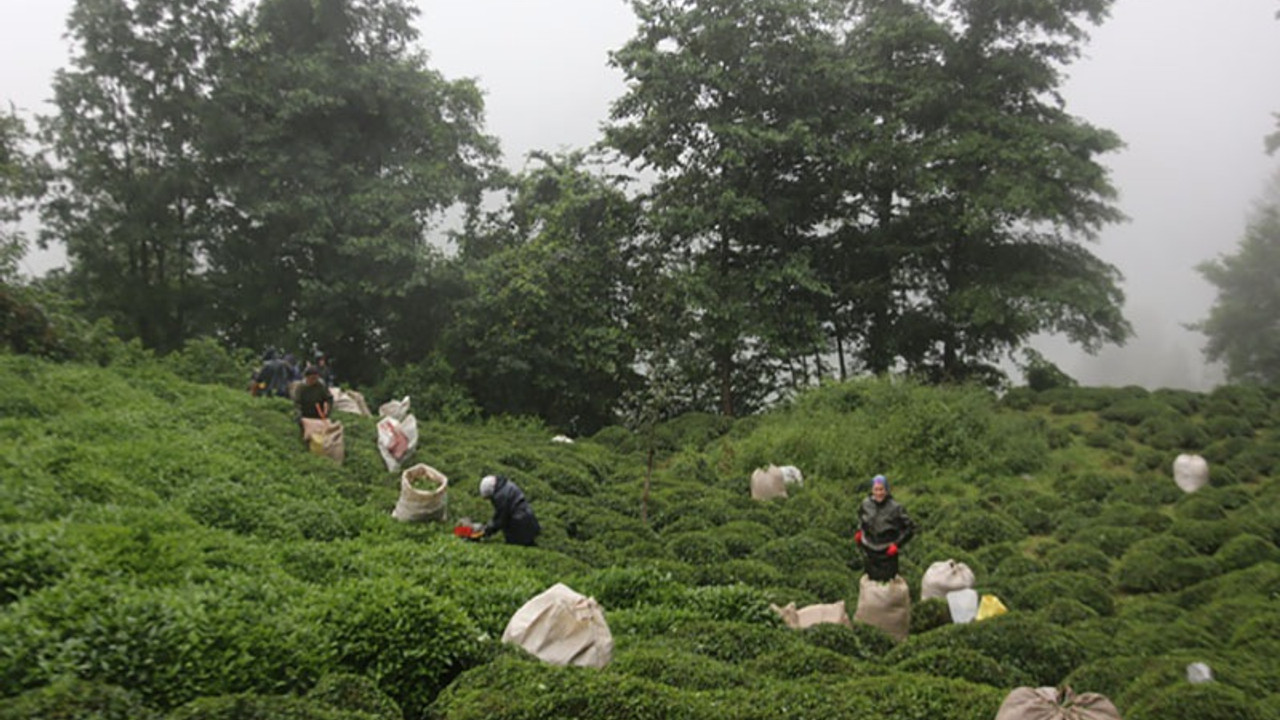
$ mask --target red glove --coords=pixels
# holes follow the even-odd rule
[[[855,532],[854,538],[855,544],[860,544],[862,539],[862,533],[861,528]]]
[[[895,557],[898,553],[898,545],[895,543],[891,543],[887,549],[886,554],[890,557]]]

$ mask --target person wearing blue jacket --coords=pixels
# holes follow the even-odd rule
[[[524,494],[518,486],[507,478],[499,475],[488,475],[481,479],[479,490],[482,497],[490,500],[494,508],[493,517],[484,527],[484,536],[489,537],[496,531],[501,530],[507,543],[526,546],[533,546],[541,529],[534,513]]]

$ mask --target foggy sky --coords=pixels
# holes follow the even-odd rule
[[[1128,147],[1105,158],[1129,222],[1105,229],[1092,251],[1125,273],[1126,313],[1138,334],[1125,348],[1108,348],[1093,358],[1051,337],[1036,346],[1082,384],[1206,389],[1221,381],[1220,370],[1205,367],[1200,350],[1205,338],[1181,327],[1205,317],[1216,293],[1193,269],[1197,263],[1235,252],[1253,204],[1280,161],[1263,153],[1263,138],[1276,126],[1272,113],[1280,110],[1280,25],[1277,0],[1117,0],[1111,18],[1093,32],[1083,58],[1069,68],[1064,94],[1069,112],[1119,134]],[[597,140],[610,103],[624,92],[622,75],[607,66],[607,52],[628,40],[636,25],[628,5],[614,0],[419,0],[421,40],[433,67],[449,78],[474,77],[486,94],[487,131],[500,138],[509,167],[520,168],[528,151],[579,148]],[[23,114],[47,113],[52,73],[67,62],[68,46],[61,36],[71,0],[0,0],[0,102],[12,102]],[[59,253],[33,253],[26,261],[28,271],[39,273],[62,261]]]

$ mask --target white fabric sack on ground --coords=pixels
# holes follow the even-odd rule
[[[543,661],[551,664],[603,668],[612,660],[613,640],[602,610],[594,599],[584,596],[561,583],[557,584],[525,603],[511,618],[502,636],[502,641],[517,644]]]
[[[1068,689],[1062,699],[1058,698],[1058,691],[1052,687],[1031,688],[1021,686],[1010,692],[999,709],[995,720],[1122,720],[1119,711],[1109,699],[1097,693],[1074,694]]]
[[[803,486],[804,479],[802,473],[799,468],[795,466],[787,465],[780,468],[782,474],[786,485],[796,485]]]
[[[377,439],[379,451],[388,470],[393,472],[399,470],[402,464],[416,448],[419,439],[415,416],[409,415],[401,422],[392,417],[382,417],[377,424]]]
[[[1211,669],[1207,664],[1200,662],[1188,664],[1186,671],[1188,682],[1195,684],[1199,684],[1209,682],[1213,680]]]
[[[949,592],[946,596],[953,624],[964,624],[972,622],[976,617],[979,605],[979,595],[977,591],[971,588],[967,588]]]
[[[371,414],[362,394],[356,391],[345,391],[335,386],[331,391],[333,398],[333,410],[337,412],[344,412],[364,416],[370,416]]]
[[[906,640],[910,629],[910,610],[911,602],[909,588],[905,580],[899,575],[889,582],[883,583],[872,580],[865,574],[860,578],[860,590],[854,620],[878,627],[899,642]]]
[[[447,497],[448,481],[446,476],[434,468],[424,464],[418,464],[402,472],[400,497],[391,515],[396,519],[407,522],[447,521]],[[430,490],[415,488],[413,483],[425,481],[434,482],[435,488]]]
[[[949,559],[931,564],[923,576],[920,596],[921,600],[945,597],[949,592],[974,587],[975,583],[975,577],[973,571],[964,563]]]
[[[411,408],[410,396],[405,396],[401,401],[390,401],[379,406],[379,417],[392,417],[398,421],[402,421],[407,417],[410,412]]]
[[[848,616],[845,601],[841,600],[835,603],[823,604],[816,604],[797,609],[793,601],[783,608],[771,603],[770,608],[780,615],[787,626],[794,629],[802,629],[825,623],[841,624],[847,626],[851,626],[851,622]]]
[[[784,477],[781,469],[774,465],[770,465],[767,469],[758,468],[753,472],[750,485],[752,498],[756,500],[767,500],[775,498],[786,498],[788,494]]]
[[[1193,493],[1209,483],[1209,469],[1207,461],[1199,455],[1179,454],[1173,464],[1173,473],[1175,482],[1185,493]]]

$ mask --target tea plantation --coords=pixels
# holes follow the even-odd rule
[[[549,441],[554,432],[527,420],[446,425],[419,411],[421,442],[415,456],[450,477],[448,524],[412,525],[391,519],[400,484],[377,455],[374,418],[345,416],[346,462],[340,466],[303,450],[288,402],[181,379],[171,363],[145,359],[102,367],[0,355],[0,718],[339,719],[619,718],[988,720],[1016,685],[1061,685],[1108,694],[1128,720],[1280,719],[1280,392],[1228,386],[1209,393],[1108,389],[1013,390],[1000,399],[981,390],[925,388],[901,381],[866,380],[818,388],[765,415],[736,420],[687,415],[640,436],[616,426],[568,445]],[[998,595],[1011,612],[979,623],[953,626],[941,599],[914,604],[911,638],[900,645],[869,625],[787,629],[768,604],[856,601],[861,562],[852,544],[856,507],[874,473],[886,473],[922,531],[902,554],[903,573],[916,595],[928,564],[954,557],[975,570],[978,591]],[[552,667],[499,640],[508,619],[527,600],[558,581],[599,600],[615,640],[614,661],[604,670]],[[526,491],[545,529],[535,549],[453,538],[453,520],[490,516],[476,483],[487,472],[507,474]],[[760,503],[748,497],[751,470],[772,463],[801,467],[806,481],[786,499]],[[1211,486],[1186,495],[1173,482],[1169,468],[1178,452],[1199,452],[1212,467]],[[1191,661],[1209,664],[1215,681],[1192,686],[1184,675]],[[651,443],[656,460],[647,508],[641,505]]]

